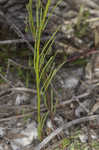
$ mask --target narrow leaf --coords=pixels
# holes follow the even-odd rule
[[[47,89],[51,82],[53,78],[60,69],[66,62],[65,60],[63,63],[59,65],[57,69],[54,69],[53,73],[51,73],[51,74],[48,78],[46,86],[44,87],[44,91],[45,93]]]
[[[49,60],[47,62],[43,68],[43,69],[40,76],[40,81],[45,72],[48,66],[49,67],[51,65],[55,57],[53,56],[51,56]]]
[[[58,0],[58,1],[55,6],[54,6],[49,14],[49,15],[44,25],[43,30],[44,30],[48,23],[53,14],[53,13],[55,10],[55,8],[64,0]]]

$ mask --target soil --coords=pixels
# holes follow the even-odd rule
[[[50,86],[53,91],[53,102],[55,109],[52,114],[48,115],[45,123],[44,124],[44,131],[42,137],[42,141],[57,129],[63,125],[68,123],[74,120],[95,115],[97,115],[96,119],[94,120],[83,122],[76,125],[72,125],[70,128],[62,130],[63,131],[43,145],[43,149],[48,150],[60,150],[58,149],[70,150],[74,149],[79,150],[86,149],[95,150],[99,150],[99,37],[99,33],[98,31],[99,25],[98,21],[92,21],[94,18],[99,16],[98,7],[99,6],[98,1],[93,1],[89,0],[85,5],[84,12],[86,11],[90,12],[89,18],[85,18],[81,17],[81,21],[78,29],[77,26],[77,21],[79,12],[80,4],[85,2],[80,0],[79,2],[76,0],[72,5],[70,1],[64,0],[56,10],[54,15],[52,19],[44,36],[45,40],[48,33],[53,32],[57,25],[62,24],[61,30],[57,35],[55,43],[53,47],[51,55],[57,51],[57,55],[55,61],[56,66],[65,60],[67,61],[62,68],[58,72],[54,78]],[[37,93],[35,83],[35,78],[33,69],[28,67],[28,60],[30,56],[33,57],[31,52],[27,53],[27,49],[29,49],[27,43],[18,43],[18,44],[6,46],[0,46],[1,51],[0,55],[1,67],[0,65],[1,70],[0,77],[1,77],[0,84],[0,150],[37,150],[37,146],[39,147],[39,143],[37,129]],[[48,111],[45,106],[42,98],[41,108],[41,112],[42,116]],[[6,40],[4,31],[3,30],[0,40]],[[7,39],[11,39],[11,32],[9,35],[9,30],[7,30],[8,34]],[[30,38],[31,40],[31,35],[29,35],[28,41],[32,44]],[[12,39],[16,37],[14,32]],[[88,24],[84,23],[86,19]],[[67,13],[64,12],[66,8]],[[44,41],[42,39],[42,46]],[[27,75],[29,80],[27,82]],[[51,25],[54,28],[50,28]],[[8,55],[10,51],[11,55]],[[8,12],[8,17],[10,14]],[[10,63],[7,62],[10,60]],[[83,32],[79,32],[83,30]]]

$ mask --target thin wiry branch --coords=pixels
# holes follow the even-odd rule
[[[12,24],[11,27],[16,33],[16,34],[24,40],[27,44],[29,48],[32,52],[33,54],[34,52],[34,48],[33,47],[25,37],[24,35],[18,27],[14,24]]]
[[[12,65],[14,66],[14,65],[27,70],[32,70],[34,68],[32,67],[31,67],[20,64],[17,62],[11,59],[8,59],[9,68],[11,64]]]
[[[11,83],[12,82],[8,80],[5,76],[0,73],[0,77],[10,86],[13,87],[15,86]]]
[[[21,43],[25,43],[26,41],[22,39],[15,39],[13,40],[8,40],[0,41],[0,45],[12,44]]]

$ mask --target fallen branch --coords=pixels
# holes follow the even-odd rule
[[[11,120],[16,119],[27,117],[31,115],[34,115],[35,112],[29,112],[31,113],[27,113],[22,115],[18,115],[6,118],[0,119],[0,122],[6,122],[7,120],[7,122]]]
[[[58,106],[55,107],[59,107],[62,106],[67,105],[75,101],[77,100],[75,99],[79,99],[89,96],[91,92],[88,92],[84,93],[80,95],[73,97],[69,100],[63,101],[56,105]]]
[[[34,89],[27,88],[23,87],[15,87],[13,88],[6,88],[4,91],[0,92],[0,97],[1,97],[11,92],[16,91],[23,92],[27,92],[37,94],[37,91]]]

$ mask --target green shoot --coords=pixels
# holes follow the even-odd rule
[[[38,124],[38,136],[40,140],[42,137],[42,132],[45,120],[46,120],[49,110],[45,113],[43,117],[41,117],[40,106],[41,106],[42,92],[43,94],[43,101],[46,107],[48,108],[47,106],[47,102],[48,100],[46,95],[47,95],[46,93],[53,78],[57,72],[62,66],[64,63],[59,66],[56,69],[55,66],[54,60],[56,55],[56,54],[48,59],[47,60],[47,55],[48,55],[52,48],[52,46],[55,40],[56,34],[59,31],[60,27],[57,28],[55,32],[51,35],[50,39],[44,44],[43,48],[41,48],[41,40],[42,34],[49,20],[49,18],[51,18],[53,12],[57,6],[62,0],[59,0],[55,6],[52,9],[49,16],[48,15],[49,9],[51,5],[51,0],[47,0],[47,2],[44,10],[42,7],[42,5],[41,0],[37,0],[36,3],[36,22],[34,22],[34,20],[32,8],[32,0],[29,0],[29,2],[27,6],[26,7],[28,11],[28,20],[29,28],[32,34],[34,41],[34,52],[33,65],[35,72],[36,81],[37,95],[37,106],[38,118],[37,116]],[[54,105],[53,100],[52,101],[50,100],[51,105]],[[53,111],[54,106],[51,106],[51,111]]]

